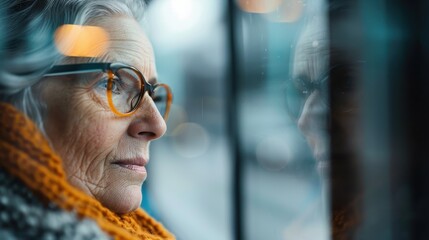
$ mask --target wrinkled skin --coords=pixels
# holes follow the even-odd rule
[[[358,54],[350,54],[348,49],[353,49],[348,45],[344,45],[343,41],[339,41],[331,36],[328,43],[328,31],[324,17],[318,17],[309,22],[299,39],[294,57],[293,76],[303,76],[311,82],[316,81],[329,69],[329,89],[325,89],[325,94],[320,90],[313,91],[307,98],[298,121],[298,126],[308,142],[319,167],[320,173],[324,176],[325,184],[330,190],[331,231],[334,239],[351,239],[360,220],[361,189],[359,153],[360,136],[358,131],[360,114],[358,102],[361,97],[359,88],[357,86],[360,66]],[[349,66],[345,72],[338,67],[334,69],[334,66],[345,66]],[[341,19],[335,23],[342,24]],[[352,27],[349,31],[356,31]],[[352,45],[356,42],[350,41]]]
[[[304,81],[311,83],[315,83],[321,80],[320,77],[327,71],[329,64],[329,51],[326,23],[322,18],[312,20],[301,34],[296,47],[292,69],[293,79],[304,79]],[[297,123],[299,128],[304,135],[311,148],[319,167],[326,167],[329,155],[329,151],[327,123],[328,105],[327,92],[322,92],[326,89],[314,89],[308,96],[303,107],[302,111]]]
[[[47,111],[44,124],[46,133],[54,149],[63,159],[64,168],[70,183],[89,195],[97,199],[106,207],[119,214],[127,213],[139,207],[142,199],[141,186],[147,176],[145,170],[136,171],[113,163],[123,159],[143,159],[147,162],[149,158],[149,146],[150,142],[162,136],[166,130],[165,122],[148,95],[144,96],[142,104],[135,114],[128,117],[118,117],[111,111],[106,102],[101,100],[92,86],[71,77],[50,77],[42,81],[40,85],[42,100],[47,104]],[[102,58],[92,61],[120,62],[135,66],[142,72],[146,79],[155,79],[156,75],[152,46],[137,22],[133,19],[122,17],[97,19],[91,24],[102,27],[107,31],[110,37],[110,43],[109,52]]]

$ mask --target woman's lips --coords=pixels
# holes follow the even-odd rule
[[[129,159],[119,160],[112,163],[113,164],[117,165],[123,168],[129,169],[129,170],[137,172],[146,174],[146,170],[145,165],[147,164],[147,160],[146,160],[143,158],[136,158],[134,159]]]

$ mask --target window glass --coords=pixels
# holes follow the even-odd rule
[[[149,4],[145,20],[146,28],[154,46],[159,80],[170,85],[173,91],[173,102],[166,135],[151,145],[151,161],[149,165],[147,185],[144,207],[150,211],[176,234],[178,239],[204,239],[208,240],[231,239],[231,192],[230,155],[226,131],[225,94],[223,89],[229,80],[227,74],[228,62],[225,14],[225,2],[216,0],[154,0]]]
[[[326,178],[329,152],[329,143],[327,127],[328,101],[328,76],[327,72],[329,63],[327,16],[322,1],[292,1],[269,1],[262,4],[258,1],[237,1],[239,7],[237,29],[237,40],[239,75],[239,109],[240,141],[243,152],[242,164],[244,180],[244,239],[328,239],[329,234],[327,218],[328,194]]]
[[[237,230],[237,219],[242,223],[243,239],[327,239],[329,234],[327,220],[328,190],[326,186],[326,158],[329,153],[328,137],[326,127],[328,93],[326,72],[329,60],[326,19],[322,1],[305,2],[296,0],[270,1],[234,1],[233,11],[229,11],[229,1],[165,0],[155,0],[150,3],[146,19],[148,31],[154,46],[159,76],[159,80],[172,86],[174,99],[166,137],[153,143],[146,198],[143,206],[174,231],[179,239],[233,239]],[[242,196],[238,205],[234,205],[234,160],[234,151],[239,151],[240,188]],[[231,120],[237,122],[238,146],[232,145],[228,129]],[[233,82],[236,86],[237,101],[231,102],[230,93]],[[228,112],[230,105],[234,105],[235,113]],[[237,207],[242,209],[240,216],[234,216],[237,212]],[[236,78],[231,77],[231,71],[236,71]]]

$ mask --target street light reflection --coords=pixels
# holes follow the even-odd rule
[[[238,0],[238,4],[241,9],[246,12],[255,13],[268,13],[273,11],[281,5],[282,1],[283,0]]]
[[[264,15],[269,21],[276,22],[284,22],[291,23],[296,21],[299,20],[303,13],[304,7],[305,7],[302,0],[283,0],[282,4],[274,11],[268,14]]]
[[[55,35],[55,42],[56,46],[60,53],[66,56],[79,57],[98,57],[102,55],[107,51],[109,44],[109,35],[103,28],[94,26],[86,26],[78,25],[66,24],[61,26],[56,30]]]

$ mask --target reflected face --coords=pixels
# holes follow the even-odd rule
[[[301,78],[315,86],[327,86],[323,88],[314,88],[307,93],[307,97],[298,120],[298,125],[308,142],[318,163],[320,172],[325,178],[330,194],[330,201],[331,223],[334,239],[348,239],[359,220],[359,208],[361,197],[361,178],[359,156],[360,135],[359,120],[360,116],[359,101],[361,97],[361,92],[359,88],[360,70],[365,61],[360,61],[359,53],[350,50],[356,42],[350,41],[344,41],[332,35],[328,44],[328,29],[321,18],[318,22],[313,19],[301,35],[295,52],[293,74],[295,79]],[[350,31],[349,36],[357,36],[355,27],[347,26],[346,31]],[[346,19],[336,18],[329,24],[343,24]],[[326,84],[318,84],[323,78]],[[358,43],[360,38],[356,38]]]
[[[292,72],[294,84],[298,89],[298,91],[303,91],[306,98],[302,107],[298,120],[298,126],[306,138],[312,150],[314,157],[319,162],[319,167],[323,167],[327,166],[328,154],[329,149],[328,142],[327,120],[328,108],[328,99],[327,78],[326,74],[329,66],[329,54],[327,36],[327,29],[323,21],[317,19],[313,19],[310,24],[306,26],[305,30],[301,35],[297,43]],[[299,86],[308,86],[303,88]]]
[[[298,126],[308,142],[312,150],[314,156],[318,163],[319,170],[328,169],[328,164],[329,156],[337,158],[350,155],[357,147],[358,136],[355,131],[359,114],[357,107],[360,92],[357,88],[356,83],[356,77],[362,64],[357,61],[352,61],[339,48],[329,47],[327,25],[320,19],[315,18],[306,26],[305,30],[301,35],[297,44],[292,71],[293,75],[293,80],[297,86],[311,86],[306,90],[306,98],[298,120]],[[331,114],[330,118],[331,134],[335,134],[335,139],[341,139],[341,143],[335,143],[335,152],[330,152],[328,125],[328,114]],[[332,96],[332,102],[328,99]],[[328,89],[329,86],[334,89]]]
[[[128,117],[118,117],[109,108],[104,98],[100,96],[99,86],[98,79],[82,80],[76,77],[52,77],[44,79],[41,83],[42,99],[47,104],[47,113],[45,117],[45,130],[56,152],[62,157],[65,170],[70,183],[101,202],[106,207],[119,214],[127,213],[139,207],[141,202],[141,186],[147,175],[145,167],[149,160],[149,143],[163,135],[166,130],[166,125],[150,96],[145,95],[140,108],[136,113]],[[134,66],[140,70],[146,79],[155,79],[155,69],[153,51],[150,43],[141,28],[135,20],[123,17],[99,19],[91,24],[102,27],[107,30],[110,40],[109,51],[103,60],[110,62],[121,62]]]

